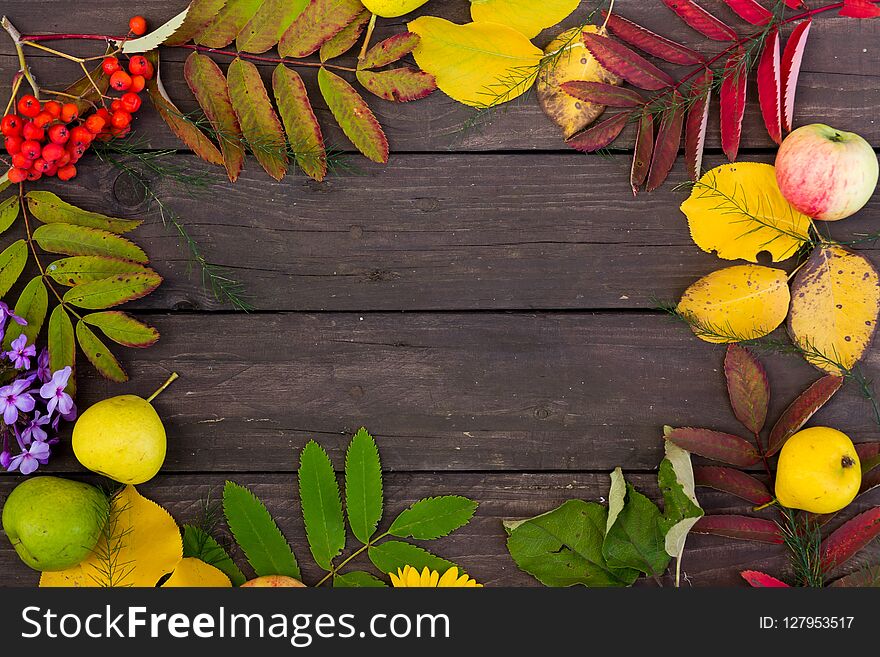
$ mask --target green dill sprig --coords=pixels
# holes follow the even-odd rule
[[[120,516],[131,508],[129,504],[120,507],[114,503],[121,489],[110,496],[110,509],[107,520],[102,529],[101,536],[93,552],[96,562],[94,567],[98,574],[89,574],[98,587],[115,587],[132,586],[124,583],[134,570],[135,564],[130,561],[122,561],[120,556],[125,543],[124,539],[131,533],[132,527],[119,532]]]
[[[782,536],[784,544],[788,550],[790,562],[797,585],[804,587],[822,588],[824,584],[824,570],[822,566],[821,548],[822,538],[820,523],[806,514],[799,514],[791,509],[780,507],[783,522],[778,523]]]

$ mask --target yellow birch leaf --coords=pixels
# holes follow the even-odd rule
[[[484,22],[459,25],[438,17],[422,16],[408,23],[408,30],[419,35],[420,41],[412,52],[420,68],[434,76],[440,89],[454,100],[478,108],[491,107],[518,97],[533,85],[543,53],[518,31],[499,23]]]
[[[493,22],[507,25],[520,32],[530,39],[537,36],[543,29],[557,24],[567,17],[578,7],[580,0],[471,0],[471,16],[474,22]]]
[[[133,486],[128,485],[115,495],[111,503],[110,518],[104,534],[90,557],[76,566],[63,571],[42,573],[40,587],[105,587],[109,586],[136,587],[154,587],[164,575],[173,571],[182,558],[182,541],[179,528],[167,511],[157,504],[141,496]]]
[[[784,321],[789,307],[790,297],[786,271],[757,265],[739,265],[716,271],[698,280],[686,290],[677,308],[678,312],[687,320],[696,335],[707,342],[716,343],[727,343],[759,338],[771,333]]]
[[[815,249],[796,275],[792,285],[792,300],[788,327],[793,340],[805,353],[806,359],[820,370],[837,375],[844,374],[840,369],[850,370],[862,356],[871,342],[880,310],[880,290],[877,271],[865,257],[840,246],[828,244]]]
[[[765,251],[770,253],[774,262],[782,261],[796,254],[801,245],[809,240],[810,218],[795,209],[782,195],[777,185],[774,166],[768,164],[748,162],[721,165],[709,171],[694,185],[691,195],[680,207],[688,219],[692,238],[697,245],[706,252],[714,252],[722,259],[731,260],[742,259],[757,263],[758,253]]]
[[[162,588],[177,587],[195,588],[200,587],[231,587],[231,583],[228,577],[221,571],[215,567],[197,558],[189,557],[182,559],[175,568],[172,574],[163,584]]]

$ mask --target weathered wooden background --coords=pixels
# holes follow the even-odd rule
[[[186,250],[124,178],[91,159],[72,183],[46,185],[82,207],[114,215],[150,218],[136,234],[167,281],[158,292],[131,306],[163,333],[155,348],[121,353],[133,381],[120,387],[100,380],[84,365],[81,406],[125,392],[148,395],[173,369],[183,377],[156,402],[169,433],[169,453],[163,473],[141,489],[183,521],[195,519],[206,497],[216,497],[225,478],[250,486],[267,503],[301,558],[307,581],[314,581],[298,509],[295,475],[299,449],[312,437],[328,448],[338,468],[350,434],[363,424],[376,435],[386,469],[387,517],[422,496],[455,492],[482,503],[472,524],[429,548],[460,563],[486,585],[534,585],[507,555],[500,519],[536,515],[572,497],[597,500],[607,493],[609,471],[619,464],[642,489],[655,496],[654,472],[662,453],[661,425],[704,424],[731,432],[739,429],[727,404],[720,367],[724,350],[701,342],[655,309],[656,299],[676,299],[690,282],[724,264],[691,244],[674,185],[686,178],[680,162],[665,188],[634,199],[627,183],[628,154],[622,151],[605,160],[568,151],[531,96],[498,110],[470,130],[464,126],[473,113],[439,93],[405,106],[370,99],[393,147],[390,164],[378,167],[353,154],[346,159],[356,170],[341,171],[319,185],[298,174],[276,184],[253,161],[235,186],[182,150],[176,162],[213,175],[217,184],[196,197],[172,184],[159,183],[159,193],[180,215],[213,262],[229,268],[247,287],[255,312],[239,314],[217,303],[189,270]],[[828,14],[815,20],[800,81],[796,123],[827,122],[880,144],[880,22],[844,19]],[[4,0],[2,10],[24,31],[122,32],[133,7],[115,0],[44,1]],[[738,585],[738,571],[749,567],[782,572],[784,554],[767,546],[699,536],[689,539],[684,569],[692,585]],[[859,441],[880,439],[864,399],[847,388],[815,420],[845,429]],[[704,41],[655,0],[617,0],[618,12],[705,52]],[[775,414],[818,374],[795,357],[767,357]],[[772,162],[773,150],[760,121],[752,88],[742,158]],[[187,51],[171,50],[164,55],[163,80],[184,111],[194,107],[181,75]],[[136,121],[137,133],[154,149],[182,147],[152,111],[145,109]],[[30,585],[37,581],[4,540],[0,550],[1,584]],[[77,76],[69,64],[28,52],[41,81],[61,85]],[[880,229],[879,195],[856,217],[833,228],[837,235]],[[141,0],[135,8],[156,25],[183,9],[185,0]],[[469,7],[466,0],[432,0],[422,11],[465,23]],[[718,512],[747,510],[728,496],[701,490],[703,506]],[[10,42],[0,37],[0,80],[9,80],[18,67]],[[84,476],[66,445],[62,445],[49,471]],[[330,143],[348,147],[316,93],[314,102]],[[708,165],[718,164],[717,113],[713,111]],[[404,19],[380,21],[379,37],[403,29]],[[880,358],[872,352],[865,363],[869,373],[880,370]],[[19,478],[0,479],[0,496],[5,497]],[[720,1],[706,0],[713,10],[735,21]]]

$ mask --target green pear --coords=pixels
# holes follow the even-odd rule
[[[14,489],[7,499],[2,511],[2,526],[18,555],[31,568],[41,571],[58,571],[74,566],[88,557],[98,541],[109,514],[109,501],[106,495],[96,487],[83,483],[50,476],[42,476],[25,480]]]

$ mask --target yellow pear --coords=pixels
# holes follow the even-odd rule
[[[425,4],[429,0],[362,0],[364,6],[372,13],[384,18],[392,18],[401,16],[410,12]]]
[[[826,427],[813,427],[794,434],[785,444],[780,452],[776,476],[776,498],[782,506],[820,514],[833,513],[846,507],[857,495],[861,484],[861,468],[859,458],[850,438],[838,430]]]
[[[166,434],[162,421],[150,402],[178,376],[174,374],[155,393],[146,399],[133,395],[122,395],[100,401],[81,414],[74,427],[72,438],[72,445],[75,456],[84,467],[124,484],[136,485],[148,481],[160,470],[166,456]]]

